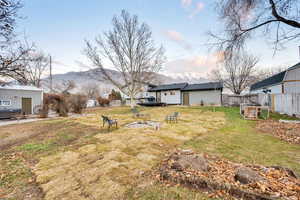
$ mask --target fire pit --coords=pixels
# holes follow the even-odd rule
[[[149,121],[137,121],[139,122],[135,122],[125,125],[125,127],[130,128],[154,128],[155,130],[159,130],[160,126],[160,123],[159,122]]]

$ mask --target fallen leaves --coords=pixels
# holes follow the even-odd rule
[[[292,123],[287,123],[271,120],[264,120],[266,121],[262,121],[257,124],[257,129],[265,133],[268,133],[273,135],[276,137],[280,138],[280,139],[292,144],[300,144],[300,124]]]
[[[272,199],[276,198],[296,200],[296,199],[300,199],[300,180],[292,170],[281,167],[269,167],[254,165],[243,165],[239,163],[234,163],[224,159],[209,155],[205,155],[210,167],[209,171],[196,170],[189,167],[179,170],[172,167],[178,156],[187,156],[192,154],[197,155],[194,153],[186,153],[179,151],[177,151],[169,156],[167,159],[163,161],[158,173],[161,180],[168,184],[180,184],[185,186],[208,191],[210,197],[225,197],[249,199]],[[243,184],[235,179],[236,172],[239,167],[247,167],[259,174],[263,179],[259,181],[252,182],[248,184]]]

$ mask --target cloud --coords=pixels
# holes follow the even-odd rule
[[[210,71],[217,68],[217,63],[221,61],[224,57],[224,53],[220,52],[215,52],[215,53],[203,56],[203,55],[190,56],[185,58],[179,59],[174,60],[167,63],[166,62],[165,70],[166,72],[174,74],[186,73],[201,74],[203,76],[207,75]]]
[[[181,2],[182,6],[186,8],[187,7],[188,7],[192,4],[192,0],[181,0]]]
[[[193,48],[184,38],[182,34],[176,31],[172,30],[167,30],[165,34],[167,38],[173,41],[182,47],[187,50],[192,50]]]
[[[189,16],[190,19],[194,18],[198,13],[202,11],[205,5],[203,4],[205,3],[199,2],[198,2],[195,7],[195,8]]]

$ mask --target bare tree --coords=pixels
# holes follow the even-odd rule
[[[89,83],[87,84],[82,86],[81,89],[81,93],[88,97],[88,98],[95,99],[99,97],[101,92],[101,87],[100,89],[99,84],[95,83]]]
[[[15,42],[14,45],[10,45],[10,46],[0,50],[0,77],[6,77],[11,78],[16,80],[25,78],[24,76],[26,69],[26,65],[25,65],[27,61],[29,52],[33,50],[34,49],[33,45],[28,45],[28,43]]]
[[[75,87],[76,89],[76,85],[74,81],[70,80],[66,81],[64,81],[61,83],[56,84],[53,89],[53,91],[54,93],[67,95],[71,93],[70,91],[74,89]]]
[[[22,84],[29,85],[33,85],[37,87],[41,87],[41,81],[43,76],[47,71],[49,64],[49,58],[41,51],[37,51],[37,53],[34,49],[33,51],[27,53],[26,58],[22,60],[25,62],[23,64],[25,68],[22,75],[21,75],[18,80],[18,77],[14,78],[16,79]]]
[[[300,35],[300,16],[299,11],[300,7],[299,0],[219,0],[217,8],[218,8],[220,20],[224,22],[225,27],[220,34],[209,33],[218,41],[214,44],[225,51],[227,54],[233,51],[242,49],[246,41],[252,37],[256,32],[257,34],[259,30],[265,38],[272,41],[274,45],[274,52],[282,47],[284,43],[292,40],[299,41]]]
[[[253,79],[255,72],[255,67],[259,60],[258,58],[243,52],[243,53],[238,54],[234,54],[229,58],[226,59],[220,63],[219,64],[219,69],[214,70],[211,72],[213,80],[214,79],[222,82],[225,88],[227,88],[232,92],[235,94],[240,94],[252,84],[255,82],[254,77]]]
[[[21,1],[13,0],[0,0],[0,47],[7,46],[7,42],[14,36],[13,32],[14,32],[15,23],[17,16],[18,18],[17,12],[22,6],[20,2]]]
[[[137,16],[132,16],[127,12],[123,10],[120,17],[115,16],[112,21],[113,29],[107,32],[104,32],[103,36],[98,36],[95,40],[94,46],[91,42],[86,41],[86,45],[85,54],[92,63],[104,76],[106,80],[113,84],[116,88],[126,95],[130,97],[132,108],[135,104],[135,98],[145,83],[151,82],[155,77],[155,73],[161,70],[162,65],[165,61],[164,51],[163,47],[158,48],[156,47],[152,38],[152,33],[148,25],[144,23],[140,24]],[[109,65],[120,73],[122,77],[115,78],[104,68]]]

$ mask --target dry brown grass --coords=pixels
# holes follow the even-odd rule
[[[156,131],[150,128],[144,129],[130,129],[123,126],[136,120],[129,111],[128,113],[129,108],[117,108],[91,111],[97,115],[84,117],[76,119],[72,119],[74,123],[99,129],[103,131],[90,138],[94,143],[83,145],[77,142],[77,148],[72,149],[41,158],[40,162],[36,166],[34,171],[37,176],[37,181],[41,186],[45,194],[45,199],[122,199],[124,194],[136,181],[142,175],[153,168],[169,150],[173,150],[176,146],[210,131],[219,128],[225,124],[224,113],[202,112],[196,110],[180,107],[169,107],[165,108],[155,108],[147,109],[142,112],[151,114],[152,120],[163,122],[160,131]],[[102,127],[102,123],[99,121],[101,114],[109,114],[110,117],[118,119],[120,128],[111,132],[105,132]],[[175,124],[168,124],[164,123],[164,119],[166,115],[178,110],[181,114],[179,123]]]

